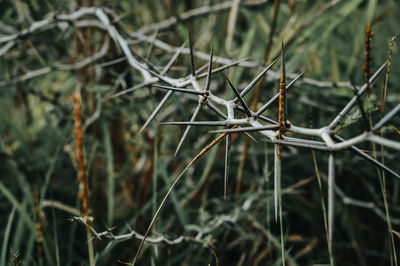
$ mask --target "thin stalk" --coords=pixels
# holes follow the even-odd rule
[[[227,186],[229,174],[230,160],[230,149],[232,137],[229,133],[226,139],[225,150],[225,162],[224,181],[224,200],[226,200],[227,190]]]
[[[387,223],[387,228],[389,236],[389,240],[391,244],[391,248],[389,249],[390,253],[390,265],[393,266],[393,260],[396,266],[397,266],[397,257],[395,247],[391,221],[388,203],[387,199],[386,180],[385,173],[383,170],[382,172],[377,169],[377,172],[379,180],[382,196],[384,202],[385,212]],[[376,158],[377,157],[376,152],[376,147],[375,143],[372,143],[374,157]],[[382,154],[382,156],[382,161],[384,158]],[[382,148],[382,152],[383,150],[383,146]]]
[[[334,153],[330,153],[329,155],[328,164],[328,220],[329,238],[330,244],[332,248],[333,231],[334,223],[334,196],[335,176],[335,158]]]
[[[55,208],[51,208],[52,218],[52,224],[54,237],[55,249],[56,265],[59,266],[61,265],[60,262],[59,246],[58,241],[58,236],[56,228],[56,221]],[[54,202],[53,195],[52,191],[50,191],[51,197],[51,201]]]
[[[274,146],[274,212],[275,222],[277,222],[278,212],[278,180],[280,161],[278,156],[279,150],[279,146],[280,145],[276,144]]]
[[[382,196],[384,203],[386,217],[387,223],[387,228],[389,236],[389,240],[391,244],[391,248],[389,249],[390,253],[390,265],[392,266],[394,261],[395,266],[398,266],[394,239],[391,221],[390,214],[387,197],[386,182],[385,172],[383,170],[382,172],[377,169],[378,176],[380,184]],[[376,146],[374,142],[372,144],[373,153],[373,157],[377,160],[376,147]],[[381,147],[382,155],[381,159],[383,165],[384,163],[384,149],[382,144]],[[369,121],[372,126],[372,115],[370,111],[369,113]],[[391,62],[387,61],[387,65]],[[381,118],[383,114],[384,113],[381,113]],[[373,128],[374,131],[377,128]],[[383,120],[382,118],[380,122]],[[383,122],[382,125],[384,124]],[[381,135],[382,137],[382,132]]]
[[[244,143],[243,150],[243,151],[241,155],[238,169],[237,173],[236,180],[235,194],[239,194],[243,177],[243,171],[245,164],[248,151],[249,143],[248,139],[246,138]]]
[[[392,254],[394,262],[394,265],[397,266],[398,264],[397,260],[397,256],[394,238],[392,227],[388,202],[387,198],[387,194],[386,181],[385,172],[382,171],[380,177],[380,181],[381,191],[384,199],[384,203],[386,215],[386,217],[388,225],[388,231],[389,231],[392,250]],[[384,163],[384,150],[383,145],[381,145],[382,159],[382,163]]]
[[[321,178],[320,176],[318,167],[315,154],[315,150],[312,150],[313,160],[315,170],[318,182],[319,189],[321,194],[321,203],[323,212],[324,226],[325,231],[329,255],[330,257],[330,265],[333,266],[334,264],[333,254],[332,249],[330,238],[328,231],[328,227],[326,210],[325,201],[322,186]]]
[[[159,132],[156,133],[158,134],[155,134],[153,145],[153,170],[152,185],[153,189],[152,202],[152,207],[153,213],[156,211],[157,207],[157,198],[158,192],[157,194],[158,177],[157,179],[158,171],[158,138]],[[156,256],[158,255],[156,254],[155,254]],[[158,127],[157,130],[158,132]]]
[[[277,180],[276,184],[277,188],[277,192],[278,196],[277,199],[279,210],[279,215],[280,233],[281,249],[282,265],[285,265],[285,253],[284,236],[283,227],[282,208],[282,198],[281,179],[281,160],[282,159],[277,156],[279,154],[276,154],[277,162],[277,170],[276,168],[277,174]],[[275,146],[279,146],[279,143],[278,145]],[[278,151],[279,153],[279,148]]]
[[[384,203],[386,217],[387,223],[387,228],[389,235],[389,240],[391,244],[391,248],[389,249],[390,253],[390,265],[393,265],[393,261],[395,266],[399,265],[398,264],[397,261],[397,257],[392,227],[388,202],[387,198],[386,179],[385,172],[383,171],[379,171],[379,169],[377,169],[378,178],[379,178],[380,185],[382,196]],[[373,150],[373,154],[375,159],[377,158],[376,150],[376,146],[375,143],[372,143]],[[384,163],[384,150],[383,145],[381,145],[381,150],[382,154],[381,161],[383,165]],[[370,119],[372,122],[371,113],[370,115]]]
[[[112,226],[114,217],[115,192],[115,188],[114,169],[114,161],[112,148],[110,132],[108,123],[105,120],[102,124],[105,154],[106,154],[106,159],[107,181],[107,226]]]

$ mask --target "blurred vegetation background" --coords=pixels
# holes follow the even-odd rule
[[[116,237],[134,231],[143,236],[162,198],[176,177],[201,149],[217,136],[207,133],[211,128],[193,127],[178,154],[173,156],[185,127],[159,125],[159,121],[189,121],[197,102],[175,93],[143,132],[138,132],[166,92],[153,88],[145,87],[112,99],[106,97],[141,83],[141,75],[129,66],[120,47],[100,27],[83,26],[77,22],[95,20],[92,15],[59,26],[43,28],[31,34],[20,34],[13,42],[1,42],[0,77],[0,265],[88,265],[88,252],[85,226],[77,219],[69,219],[80,214],[79,185],[77,181],[78,165],[76,161],[72,96],[78,81],[82,84],[82,118],[85,125],[84,150],[89,186],[89,205],[94,228],[98,233],[110,230]],[[235,60],[244,58],[256,64],[252,67],[237,66],[225,72],[241,90],[269,63],[280,55],[282,39],[286,45],[286,72],[290,75],[305,71],[304,78],[288,92],[289,120],[295,125],[318,128],[328,124],[355,93],[342,83],[350,81],[360,86],[366,81],[362,67],[365,63],[364,46],[366,25],[372,22],[372,71],[387,61],[390,41],[400,30],[400,1],[355,0],[311,1],[294,0],[280,1],[189,1],[165,0],[132,1],[80,0],[74,1],[4,0],[0,2],[0,40],[23,31],[36,21],[71,13],[83,6],[102,6],[115,15],[113,23],[129,44],[132,51],[158,68],[165,66],[175,52],[151,44],[156,39],[176,48],[188,41],[187,24],[191,27],[194,49],[208,54],[213,43],[215,56]],[[251,142],[245,135],[234,135],[231,151],[231,165],[227,199],[223,200],[224,145],[217,145],[195,164],[176,186],[148,238],[175,240],[145,244],[138,265],[281,265],[279,227],[273,219],[272,144],[267,143],[261,134],[253,133],[258,143]],[[379,174],[373,165],[346,150],[337,154],[337,181],[333,255],[337,265],[394,265]],[[330,265],[319,189],[311,150],[285,147],[282,161],[283,220],[287,265]],[[131,261],[141,241],[134,236],[118,242],[104,236],[93,239],[96,265],[112,265]],[[399,40],[394,43],[385,109],[385,113],[400,102]],[[254,92],[246,96],[248,103],[256,109],[278,92],[279,63]],[[399,180],[386,174],[386,193],[396,248],[399,244]],[[354,107],[340,129],[340,135],[347,138],[363,132],[363,123],[359,110]],[[379,121],[382,74],[374,84],[372,96],[362,98],[373,122]],[[190,59],[186,52],[178,58],[168,75],[175,78],[190,75]],[[211,90],[221,98],[232,99],[233,95],[221,74],[213,76]],[[386,148],[378,153],[392,170],[399,174],[399,153]],[[326,200],[327,153],[315,152]],[[383,131],[386,137],[399,141],[400,119],[397,115]],[[210,6],[225,7],[218,10],[187,18],[184,12]],[[208,109],[202,109],[197,120],[215,120],[219,119]],[[207,63],[208,57],[195,56],[195,65],[199,67]],[[82,67],[73,65],[96,54],[100,55]],[[156,24],[174,18],[169,28]],[[363,143],[360,148],[372,153],[371,144]],[[146,41],[136,37],[135,32],[147,36]],[[277,107],[267,114],[277,118]]]

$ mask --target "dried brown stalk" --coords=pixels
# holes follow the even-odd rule
[[[82,200],[81,211],[84,218],[86,222],[86,231],[88,242],[89,264],[91,266],[95,266],[94,260],[94,256],[93,245],[91,241],[91,228],[90,230],[91,222],[88,201],[88,179],[86,175],[86,165],[84,160],[83,141],[83,131],[81,115],[81,104],[80,87],[78,82],[77,92],[73,95],[74,109],[73,109],[75,125],[74,130],[74,134],[76,141],[75,145],[76,149],[77,161],[79,170],[78,171],[77,180],[80,186],[80,191],[79,196]]]
[[[286,120],[285,109],[285,86],[286,88],[285,80],[285,76],[284,57],[284,45],[282,41],[282,63],[281,61],[282,67],[282,71],[280,80],[279,99],[279,111],[278,122],[279,126],[278,137],[279,140],[282,140],[282,137],[285,124]],[[278,144],[278,159],[281,160],[281,144]]]
[[[368,24],[365,31],[365,37],[366,35],[365,42],[365,64],[362,68],[362,69],[365,73],[367,82],[367,86],[366,89],[369,96],[371,92],[370,83],[369,79],[370,80],[372,72],[371,68],[371,64],[373,60],[371,55],[371,51],[372,47],[371,42],[373,35],[371,23],[368,23]]]
[[[85,171],[86,167],[84,159],[83,142],[83,131],[81,115],[81,98],[78,92],[73,95],[74,108],[73,113],[74,111],[74,122],[75,120],[74,134],[76,141],[75,145],[76,149],[77,162],[79,169],[77,177],[77,180],[81,188],[79,196],[82,200],[82,212],[84,217],[89,217],[88,196],[88,179]]]
[[[39,193],[37,189],[35,189],[34,192],[34,205],[36,222],[35,224],[36,236],[36,240],[35,238],[36,244],[36,256],[39,261],[42,258],[43,250],[43,237],[42,233],[44,221],[43,222],[43,217],[39,207]]]

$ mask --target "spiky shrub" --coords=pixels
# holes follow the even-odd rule
[[[384,42],[371,48],[371,35],[367,34],[365,56],[344,57],[350,54],[357,55],[357,49],[341,53],[325,44],[334,40],[337,46],[343,45],[337,36],[358,32],[363,36],[365,25],[373,18],[374,0],[364,8],[358,1],[333,1],[313,7],[306,3],[295,6],[276,1],[272,7],[266,2],[239,5],[239,0],[183,12],[176,18],[130,31],[131,23],[142,25],[148,13],[154,11],[148,3],[136,6],[123,21],[110,9],[85,7],[44,16],[45,10],[31,9],[32,15],[38,22],[31,22],[21,31],[6,25],[1,28],[5,33],[0,39],[4,70],[2,114],[4,157],[3,172],[6,177],[0,187],[9,217],[5,228],[0,264],[7,260],[32,264],[73,264],[88,260],[85,251],[94,252],[96,264],[135,262],[139,264],[240,264],[244,265],[284,263],[293,264],[327,263],[396,264],[396,208],[398,188],[396,158],[399,148],[397,128],[398,94],[386,90],[399,84],[398,76],[389,76],[392,49],[388,61]],[[85,132],[73,138],[72,95],[76,87],[82,87],[82,114],[85,122],[78,127]],[[82,174],[84,161],[89,179],[89,208],[75,208],[79,191],[75,177]],[[367,22],[355,30],[353,24],[335,28],[350,15],[360,17],[367,12]],[[268,35],[261,38],[255,34],[265,28],[265,11],[274,10]],[[223,27],[215,27],[212,40],[203,32],[210,32],[210,26],[197,21],[227,25],[226,41]],[[265,62],[247,60],[231,61],[235,55],[239,57],[264,58]],[[91,229],[93,247],[88,249],[85,228]],[[274,28],[282,29],[281,35],[288,48],[283,48]],[[347,72],[354,74],[350,82],[339,82]],[[238,51],[232,50],[225,56],[222,47],[233,48],[236,43]],[[17,114],[26,115],[26,121],[9,118]],[[191,34],[187,34],[183,21],[190,21]],[[309,79],[314,77],[335,80],[328,82]],[[123,2],[113,10],[127,10]],[[74,144],[85,143],[79,146],[77,160]],[[288,74],[305,69],[307,74]],[[308,52],[306,60],[297,49]],[[11,24],[10,16],[5,13],[3,18]],[[35,187],[40,191],[39,196],[33,197]],[[176,27],[172,34],[165,36],[171,27]],[[320,61],[328,55],[333,62]],[[95,220],[88,224],[88,212]],[[381,22],[374,22],[372,28],[379,27]],[[168,10],[180,10],[181,4]]]

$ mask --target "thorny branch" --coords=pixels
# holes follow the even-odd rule
[[[188,126],[181,143],[192,126],[226,126],[225,130],[214,131],[228,134],[235,132],[248,132],[257,131],[264,136],[266,140],[280,147],[285,145],[325,151],[329,153],[329,173],[328,177],[329,189],[329,235],[332,240],[333,220],[333,191],[340,192],[334,184],[335,170],[334,154],[343,150],[349,150],[354,152],[391,175],[399,178],[399,175],[362,151],[355,146],[362,142],[370,142],[382,145],[395,150],[400,150],[400,142],[388,139],[378,135],[379,131],[384,124],[391,120],[400,109],[398,105],[378,122],[374,123],[372,129],[346,140],[340,138],[336,130],[341,122],[386,67],[387,62],[383,63],[375,73],[369,76],[368,82],[356,90],[356,94],[344,107],[329,125],[317,129],[297,126],[290,123],[285,114],[285,120],[277,121],[272,118],[262,115],[279,96],[275,96],[257,111],[250,110],[242,97],[251,90],[260,78],[268,73],[268,77],[275,80],[289,78],[293,80],[287,85],[283,82],[281,93],[285,93],[301,75],[290,75],[275,72],[258,63],[245,60],[235,62],[229,59],[211,55],[198,51],[194,51],[192,45],[188,48],[180,47],[173,47],[159,40],[153,36],[146,36],[145,33],[166,29],[177,23],[177,18],[172,18],[166,21],[140,29],[138,32],[120,32],[116,26],[117,22],[112,13],[108,9],[89,7],[83,7],[72,13],[51,16],[43,20],[32,23],[30,27],[18,32],[14,31],[3,25],[4,30],[8,35],[0,35],[0,56],[4,55],[14,47],[17,43],[33,34],[56,28],[63,30],[71,24],[77,27],[95,27],[105,31],[108,35],[123,52],[124,57],[107,63],[113,64],[125,59],[132,69],[139,72],[142,82],[115,94],[99,98],[99,109],[86,127],[100,115],[101,103],[150,85],[168,91],[164,98],[159,104],[150,117],[145,126],[154,118],[173,93],[178,93],[195,95],[198,105],[190,121],[186,122],[172,122],[167,124],[179,124]],[[252,68],[262,68],[263,70],[244,90],[240,91],[228,80],[237,98],[229,100],[215,96],[210,88],[211,77],[227,68],[237,65]],[[99,52],[77,63],[70,65],[58,63],[40,69],[29,71],[23,75],[11,80],[0,81],[0,87],[4,87],[17,82],[24,81],[47,74],[56,69],[65,71],[78,70],[103,58],[107,53],[109,46],[108,37]],[[161,72],[149,62],[134,54],[129,46],[140,42],[149,43],[169,53],[175,53],[167,67]],[[190,54],[191,58],[196,57],[208,61],[208,69],[207,74],[200,74],[201,71],[193,69],[191,75],[180,78],[173,78],[167,75],[169,68],[180,54]],[[208,13],[223,10],[228,10],[231,6],[231,1],[210,7],[201,8],[182,14],[179,19],[186,20]],[[224,120],[217,121],[195,121],[198,113],[205,104]],[[316,86],[325,87],[339,86],[349,88],[354,88],[350,82],[343,82],[336,84],[303,78],[302,82]],[[126,236],[114,236],[108,229],[106,233],[98,233],[92,230],[96,237],[105,236],[114,240],[125,239],[131,237],[145,240],[148,231],[144,237],[133,231]],[[170,244],[175,244],[183,241],[183,237],[173,240],[169,240],[163,237],[155,238],[148,238],[146,240],[155,243],[163,241]],[[299,135],[317,137],[317,141],[299,137]],[[212,64],[221,64],[225,66],[217,69],[212,69]],[[343,202],[358,205],[356,201],[344,200]],[[202,86],[200,80],[207,78],[206,86]],[[229,154],[226,158],[226,168],[229,167]],[[225,183],[228,180],[228,168],[225,173]],[[230,144],[228,139],[226,150],[228,154]],[[282,154],[277,150],[275,157]],[[287,133],[297,136],[290,138]],[[123,38],[127,34],[131,39]],[[282,131],[282,122],[286,127]],[[241,118],[244,112],[247,117]],[[367,206],[375,210],[374,206]],[[223,108],[225,112],[218,108]]]

